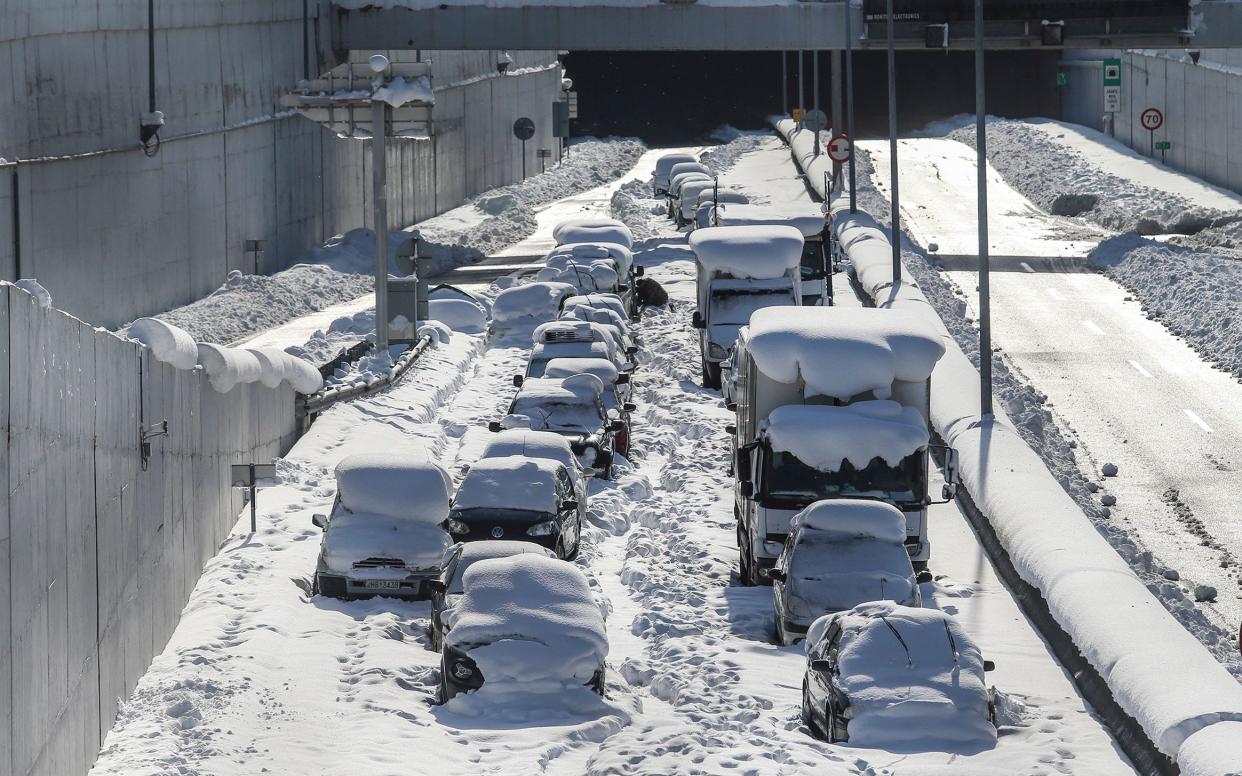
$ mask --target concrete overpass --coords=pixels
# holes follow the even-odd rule
[[[846,48],[846,16],[848,12],[856,50],[886,47],[886,21],[875,13],[870,0],[867,5],[793,0],[759,0],[760,4],[740,4],[735,0],[664,2],[654,0],[576,0],[474,0],[439,2],[432,0],[340,0],[332,6],[332,46],[339,50],[395,49],[628,50],[659,51],[725,50],[830,50]],[[1146,15],[1115,14],[1116,3],[1078,5],[1079,14],[1055,18],[1063,22],[1061,48],[1222,48],[1242,46],[1242,0],[1205,0],[1181,15],[1153,9],[1150,2],[1135,2],[1133,7],[1148,6]],[[929,24],[948,20],[947,49],[973,49],[974,29],[970,19],[903,12],[899,1],[895,29],[898,48],[928,49]],[[1040,20],[991,19],[983,25],[988,49],[1046,48]]]

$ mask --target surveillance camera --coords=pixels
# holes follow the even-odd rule
[[[383,73],[389,66],[389,60],[385,55],[377,53],[372,55],[369,59],[369,65],[371,70],[375,73]]]
[[[502,74],[506,72],[514,62],[513,57],[506,51],[498,53],[496,65],[497,72]]]

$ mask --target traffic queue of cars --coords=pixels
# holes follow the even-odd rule
[[[736,420],[729,427],[740,579],[744,585],[772,584],[774,636],[782,645],[804,640],[807,660],[803,683],[803,717],[812,734],[830,741],[891,740],[894,729],[913,730],[934,740],[996,739],[994,699],[983,679],[991,665],[952,616],[923,606],[919,582],[930,581],[927,515],[932,444],[929,423],[931,374],[945,347],[918,318],[895,310],[833,306],[824,214],[748,204],[692,159],[671,155],[660,160],[653,174],[653,191],[667,198],[670,217],[692,229],[688,240],[696,259],[697,297],[691,323],[700,333],[703,386],[720,389]],[[942,448],[945,469],[944,502],[956,496],[956,455]]]
[[[314,585],[317,594],[344,599],[383,596],[432,601],[431,641],[441,653],[440,700],[481,688],[487,676],[519,683],[526,690],[565,679],[604,694],[604,658],[608,650],[602,611],[583,572],[572,563],[582,546],[590,476],[611,478],[615,457],[629,452],[632,375],[637,366],[636,334],[631,328],[631,290],[642,269],[633,268],[630,230],[612,219],[581,219],[560,224],[553,233],[558,242],[533,282],[504,289],[492,305],[493,319],[504,323],[504,334],[513,334],[521,322],[532,328],[532,347],[524,372],[512,377],[516,391],[503,418],[489,423],[490,436],[476,460],[464,467],[455,490],[449,472],[417,450],[349,455],[336,467],[337,495],[330,513],[313,515],[313,523],[324,531]]]

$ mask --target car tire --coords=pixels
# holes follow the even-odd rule
[[[702,364],[702,379],[703,387],[718,390],[721,388],[721,371],[719,363],[709,362],[704,360]]]
[[[826,704],[827,736],[827,740],[831,743],[843,743],[848,741],[848,722],[839,716],[831,701]]]
[[[781,618],[779,614],[774,613],[773,622],[773,628],[777,645],[782,646],[787,646],[789,642],[787,642],[785,632],[781,622]]]
[[[756,579],[755,562],[753,558],[752,551],[746,542],[740,549],[740,565],[739,574],[742,584],[749,587],[756,586],[758,583]]]
[[[439,682],[439,686],[437,691],[438,701],[439,704],[447,703],[450,698],[447,683],[442,674]]]
[[[816,722],[813,715],[806,678],[804,676],[802,688],[802,702],[801,711],[802,721],[807,727],[811,736],[816,739],[823,740],[826,738]]]

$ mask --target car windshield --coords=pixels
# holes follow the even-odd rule
[[[511,414],[528,416],[531,420],[532,430],[565,431],[591,433],[599,430],[605,424],[599,406],[592,402],[551,401],[546,399],[537,398],[525,399],[519,398],[514,404]]]
[[[890,466],[877,456],[864,468],[858,469],[845,460],[839,470],[830,472],[816,469],[805,464],[790,453],[772,451],[769,455],[764,481],[764,494],[771,505],[777,508],[801,508],[816,500],[845,497],[881,499],[899,504],[920,504],[924,499],[923,457],[920,452],[904,458],[897,467]]]
[[[720,289],[711,291],[710,316],[712,325],[724,325],[741,326],[749,323],[751,314],[756,310],[772,306],[793,304],[792,292],[789,286],[774,288],[736,289]]]
[[[504,556],[474,556],[459,558],[455,565],[453,573],[446,586],[445,591],[446,595],[460,595],[464,593],[463,579],[466,570],[479,561]],[[466,515],[480,510],[462,510],[459,514]],[[514,512],[522,512],[522,510],[514,510]],[[531,522],[538,522],[537,518]],[[539,515],[532,512],[531,515]],[[460,519],[468,519],[464,517]]]

